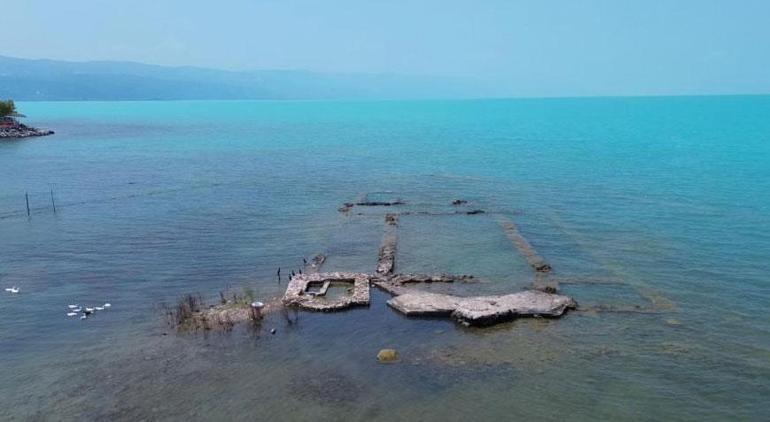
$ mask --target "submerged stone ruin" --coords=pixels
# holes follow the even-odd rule
[[[475,209],[455,210],[447,213],[420,211],[389,212],[384,215],[385,229],[374,274],[346,273],[315,273],[295,275],[291,278],[283,299],[284,305],[315,311],[333,311],[369,304],[369,284],[374,285],[394,296],[387,302],[389,306],[407,316],[449,317],[465,325],[485,326],[524,316],[558,317],[577,306],[572,298],[557,294],[555,288],[534,289],[516,293],[501,295],[467,297],[421,291],[409,287],[421,283],[432,283],[475,282],[475,277],[471,275],[433,274],[396,274],[397,229],[399,217],[403,215],[466,215],[471,216],[485,214],[485,210]],[[508,236],[536,273],[542,275],[550,272],[551,268],[520,233],[511,221],[505,221],[500,224]],[[398,199],[394,201],[372,201],[362,200],[343,204],[339,211],[348,215],[353,207],[387,207],[391,209],[407,203]],[[327,298],[329,287],[335,283],[349,286],[345,294]],[[465,206],[469,201],[456,199],[451,202],[453,207]]]
[[[474,276],[470,275],[436,274],[416,274],[402,273],[400,274],[395,274],[380,276],[373,279],[373,285],[395,296],[401,295],[414,290],[408,286],[420,283],[451,283],[455,282],[468,283],[476,282],[477,280]]]
[[[456,199],[451,202],[452,211],[404,209],[407,203],[400,199],[389,201],[369,201],[364,195],[355,201],[343,204],[338,210],[348,217],[362,214],[349,212],[355,207],[385,207],[388,212],[384,213],[384,231],[375,268],[372,274],[353,272],[321,272],[327,257],[322,252],[304,261],[303,271],[296,274],[292,271],[284,296],[255,303],[249,293],[241,296],[220,294],[220,304],[205,306],[200,296],[188,295],[182,298],[175,308],[168,310],[169,320],[180,330],[207,330],[217,327],[229,330],[236,323],[251,321],[258,326],[264,314],[282,311],[288,322],[293,323],[287,311],[294,309],[295,315],[298,310],[329,312],[370,305],[370,286],[374,286],[394,296],[386,302],[393,309],[408,317],[429,317],[450,318],[465,326],[488,326],[521,317],[560,317],[568,311],[589,312],[640,313],[644,314],[666,312],[674,308],[674,303],[652,288],[634,287],[638,294],[647,301],[648,305],[599,304],[579,307],[572,297],[557,293],[562,285],[600,285],[622,288],[631,286],[615,279],[604,279],[597,277],[554,277],[553,268],[535,249],[508,216],[515,213],[493,212],[500,227],[516,250],[526,261],[533,273],[531,288],[523,291],[497,295],[463,296],[422,291],[415,286],[435,283],[475,283],[483,281],[472,275],[443,273],[425,274],[398,273],[396,261],[399,219],[405,216],[447,216],[470,217],[491,214],[482,209],[473,208],[467,200]],[[280,268],[277,274],[280,282]]]
[[[675,304],[653,289],[638,287],[634,288],[650,305],[598,304],[580,307],[572,297],[557,293],[562,285],[594,285],[615,286],[621,288],[630,286],[617,280],[592,277],[573,277],[555,276],[552,266],[538,253],[509,216],[515,213],[489,212],[474,207],[466,200],[456,199],[449,203],[451,211],[443,211],[434,204],[429,210],[408,208],[406,202],[400,199],[389,201],[371,201],[364,195],[355,201],[343,204],[338,210],[349,218],[360,215],[372,216],[378,213],[350,213],[354,207],[384,208],[384,231],[373,273],[345,272],[321,272],[327,257],[321,253],[304,260],[304,266],[297,275],[292,271],[284,296],[254,303],[247,295],[230,297],[221,293],[220,304],[204,306],[202,299],[191,296],[182,299],[169,316],[179,329],[207,330],[217,326],[229,330],[235,323],[251,321],[257,326],[265,313],[283,312],[289,323],[293,323],[287,311],[294,310],[296,319],[298,310],[329,312],[370,305],[370,287],[374,286],[393,296],[387,302],[388,306],[407,317],[427,317],[450,318],[465,326],[488,326],[521,317],[559,317],[570,311],[584,312],[657,313],[672,310]],[[496,295],[463,296],[437,293],[420,290],[418,286],[434,283],[473,283],[484,282],[473,275],[441,273],[427,274],[398,273],[396,261],[400,218],[412,216],[456,216],[460,218],[482,218],[489,214],[496,215],[498,224],[515,249],[525,260],[533,272],[531,288],[522,291]]]
[[[334,273],[323,273],[301,274],[293,276],[290,280],[283,299],[284,305],[295,306],[307,310],[328,312],[356,306],[367,306],[369,302],[369,287],[371,280],[371,275],[356,273],[332,272]],[[335,297],[329,296],[329,288],[334,285],[345,288],[346,293]]]
[[[321,253],[304,260],[304,265],[297,275],[292,271],[284,296],[255,303],[247,293],[241,296],[220,294],[220,303],[206,306],[200,297],[185,296],[175,308],[168,311],[169,318],[179,330],[207,330],[218,327],[229,330],[237,323],[250,321],[258,326],[264,314],[282,311],[288,322],[293,323],[287,311],[294,310],[296,320],[298,310],[329,312],[370,305],[370,287],[374,286],[393,296],[387,302],[388,306],[407,317],[427,317],[450,318],[465,326],[488,326],[521,317],[560,317],[568,311],[586,312],[655,313],[670,311],[675,305],[656,290],[644,287],[634,287],[638,294],[647,301],[648,305],[598,304],[580,307],[572,297],[557,293],[562,285],[601,285],[621,288],[630,286],[615,279],[603,279],[596,277],[574,277],[554,276],[553,268],[535,249],[511,219],[512,212],[489,212],[474,207],[467,200],[457,199],[450,201],[451,211],[437,211],[435,204],[428,210],[416,210],[400,199],[389,201],[371,201],[365,196],[344,204],[338,210],[349,218],[360,215],[372,216],[378,213],[350,213],[354,207],[384,207],[384,230],[375,268],[371,274],[355,272],[321,272],[327,257]],[[441,273],[427,274],[398,273],[396,259],[397,253],[399,218],[411,216],[456,216],[460,218],[473,218],[490,214],[496,215],[498,224],[517,252],[525,259],[533,274],[531,288],[522,291],[496,295],[463,296],[437,293],[420,290],[417,286],[435,283],[471,283],[484,282],[473,275]],[[280,282],[280,268],[277,274]]]
[[[466,325],[489,325],[523,316],[559,317],[568,309],[574,308],[576,304],[571,298],[562,295],[547,293],[535,290],[529,290],[506,295],[464,297],[424,292],[412,292],[401,294],[387,302],[391,307],[408,316],[448,316]]]
[[[524,236],[519,231],[517,227],[513,221],[501,217],[500,224],[505,233],[533,270],[540,273],[547,273],[551,271],[551,267],[534,249]]]
[[[388,213],[385,217],[386,225],[386,231],[381,244],[376,271],[377,275],[386,276],[392,274],[395,266],[396,244],[397,240],[396,235],[396,230],[398,219],[397,215]]]

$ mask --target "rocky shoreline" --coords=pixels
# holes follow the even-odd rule
[[[49,130],[43,130],[27,126],[23,124],[19,124],[9,127],[0,127],[0,139],[10,139],[43,136],[53,135],[55,131]]]

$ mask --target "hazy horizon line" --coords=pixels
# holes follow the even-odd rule
[[[129,99],[96,100],[19,100],[18,103],[29,102],[167,102],[218,101],[303,102],[333,102],[337,101],[364,102],[417,101],[513,100],[544,99],[632,98],[707,97],[768,96],[770,92],[738,92],[685,93],[677,92],[610,94],[566,94],[542,95],[512,94],[447,97],[403,98],[396,97],[392,98],[296,98],[210,99],[145,99],[141,100]],[[5,59],[36,62],[45,62],[75,64],[115,64],[134,65],[173,70],[195,70],[247,75],[262,72],[281,72],[303,74],[347,76],[380,76],[426,78],[440,78],[448,82],[490,84],[494,82],[481,79],[441,74],[388,72],[327,71],[298,68],[266,68],[232,69],[193,65],[169,65],[139,61],[114,59],[98,59],[80,60],[14,56],[0,53],[0,59]]]
[[[91,103],[134,102],[138,103],[147,102],[257,102],[295,103],[308,102],[348,102],[365,103],[388,102],[446,102],[479,101],[533,100],[552,100],[629,99],[682,98],[709,98],[732,97],[769,97],[770,93],[735,93],[733,94],[644,94],[622,95],[582,95],[566,96],[517,96],[483,97],[432,98],[406,98],[402,99],[394,98],[371,99],[345,98],[305,99],[150,99],[142,100],[126,99],[104,100],[14,100],[15,104],[32,103]]]
[[[92,59],[84,60],[62,59],[17,56],[0,53],[0,58],[12,59],[43,62],[54,62],[76,64],[97,64],[101,63],[122,64],[130,64],[171,69],[186,69],[205,70],[222,72],[237,73],[268,72],[286,72],[309,73],[324,75],[367,75],[374,76],[378,75],[401,76],[432,77],[440,77],[450,79],[475,80],[472,78],[466,78],[434,73],[414,73],[392,72],[370,72],[336,71],[317,70],[302,68],[246,68],[240,69],[224,68],[196,65],[189,64],[179,65],[170,65],[148,62],[131,60],[115,59]]]

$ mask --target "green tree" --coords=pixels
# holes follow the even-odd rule
[[[0,99],[0,117],[3,117],[11,115],[15,113],[16,113],[16,108],[14,102],[15,101],[8,99],[10,100],[2,101]]]

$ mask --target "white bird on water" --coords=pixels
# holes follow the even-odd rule
[[[20,292],[20,290],[18,287],[14,286],[15,287],[7,288],[3,289],[7,292],[14,294],[16,294]]]
[[[83,320],[88,318],[88,316],[93,314],[97,311],[102,311],[113,306],[109,303],[106,303],[102,306],[86,307],[82,307],[76,304],[74,305],[68,305],[69,311],[66,315],[69,317],[74,317],[79,314],[81,315],[79,319]],[[14,287],[17,291],[18,293],[18,288]],[[10,291],[10,288],[5,290]]]

